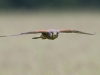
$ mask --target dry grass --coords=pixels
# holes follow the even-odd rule
[[[39,34],[31,35],[27,35],[15,37],[1,38],[0,39],[0,75],[100,75],[100,39],[100,34],[99,36],[100,30],[100,14],[97,12],[71,12],[49,13],[43,12],[39,13],[33,12],[28,13],[18,12],[16,13],[1,13],[0,16],[0,35],[6,35],[29,31],[35,30],[38,29],[48,29],[53,28],[57,29],[62,28],[68,28],[75,29],[83,31],[92,33],[97,32],[97,34],[93,36],[74,34],[60,34],[58,38],[56,40],[52,41],[48,40],[44,40],[44,41],[40,39],[38,40],[34,40],[30,39],[34,36],[38,35]]]

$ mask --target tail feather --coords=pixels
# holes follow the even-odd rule
[[[42,37],[40,37],[34,37],[31,39],[38,39]]]

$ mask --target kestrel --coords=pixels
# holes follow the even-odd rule
[[[53,40],[57,38],[60,32],[61,33],[76,33],[90,35],[94,35],[96,33],[93,34],[80,31],[76,30],[64,29],[60,29],[58,30],[54,29],[51,29],[47,30],[37,30],[29,32],[22,33],[13,35],[4,36],[0,36],[1,37],[6,37],[13,36],[17,36],[27,34],[34,34],[41,33],[41,35],[39,36],[34,37],[31,39],[39,39],[37,38],[46,39]]]

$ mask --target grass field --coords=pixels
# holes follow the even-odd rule
[[[0,35],[4,35],[15,34],[17,33],[30,31],[40,29],[50,29],[55,28],[53,29],[67,28],[79,30],[92,33],[96,32],[96,35],[91,35],[93,36],[88,35],[74,34],[61,34],[58,36],[60,37],[55,40],[40,40],[42,39],[36,40],[32,40],[31,38],[38,35],[39,34],[30,35],[26,35],[15,37],[0,38],[0,75],[100,75],[100,28],[100,12],[86,11],[82,12],[82,11],[70,12],[64,11],[66,12],[15,12],[17,13],[13,12],[1,12],[0,15]]]

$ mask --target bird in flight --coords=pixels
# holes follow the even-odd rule
[[[39,36],[34,37],[31,39],[40,39],[38,38],[45,39],[53,40],[56,39],[58,37],[59,33],[74,33],[83,34],[90,35],[94,35],[96,33],[93,33],[93,34],[80,31],[76,30],[64,29],[60,29],[58,30],[54,29],[51,29],[47,30],[36,30],[28,32],[18,34],[5,36],[0,36],[1,37],[3,37],[16,36],[28,34],[34,34],[41,33],[41,35]]]

